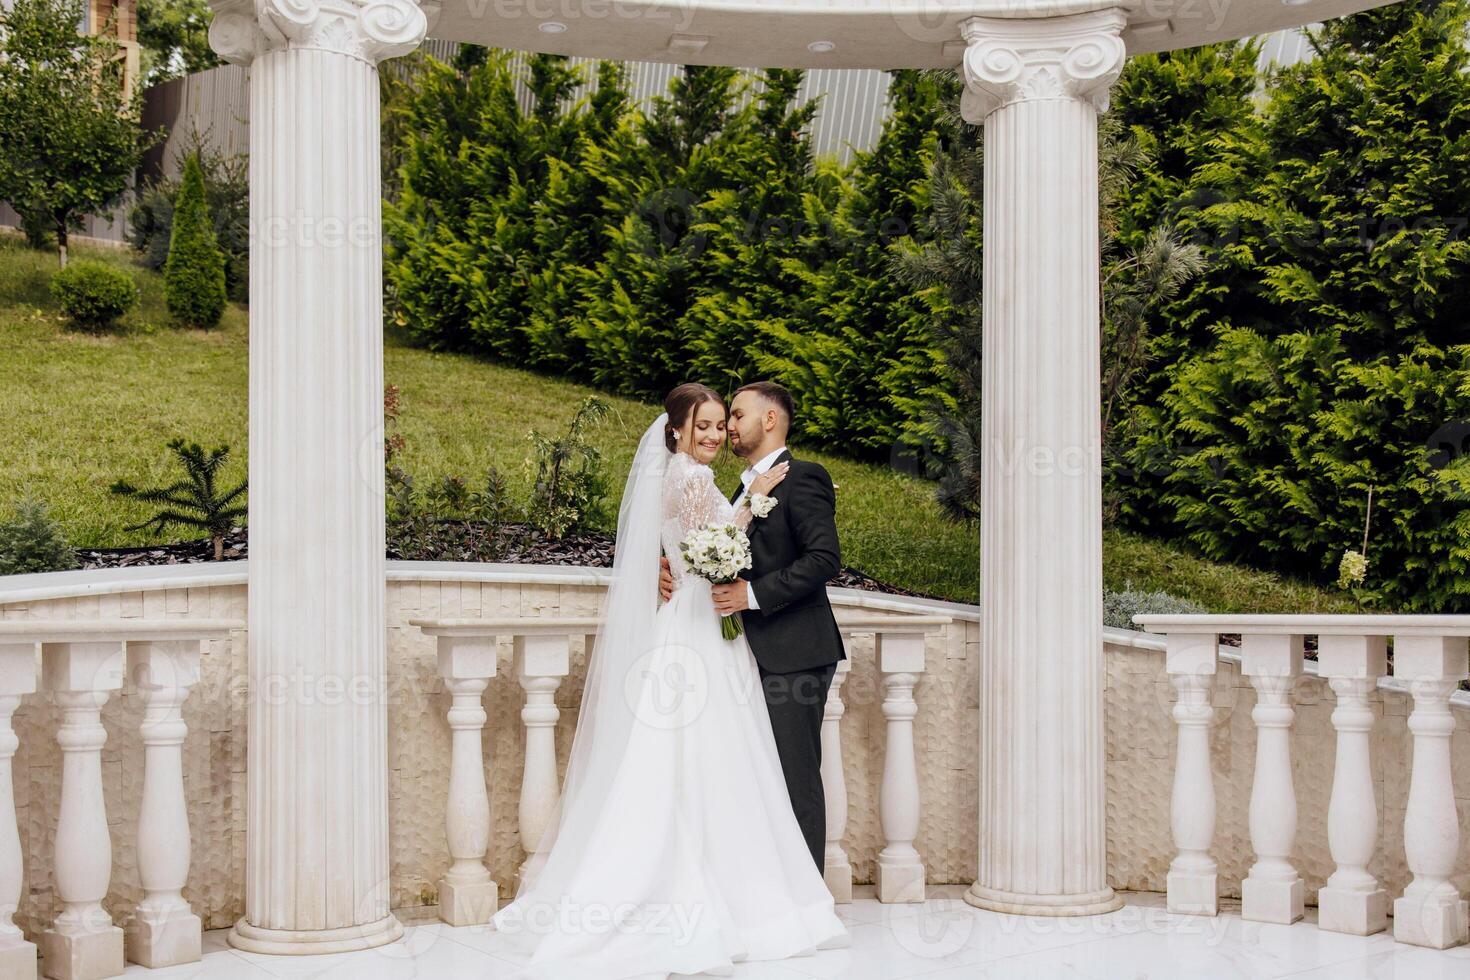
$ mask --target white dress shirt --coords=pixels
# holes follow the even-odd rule
[[[742,506],[749,491],[750,486],[759,475],[763,474],[773,466],[780,455],[786,451],[786,447],[782,445],[743,471],[741,477],[743,488],[733,504],[737,510]],[[748,607],[752,610],[758,610],[759,606],[752,586],[747,580]]]

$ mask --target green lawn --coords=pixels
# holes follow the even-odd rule
[[[171,328],[164,310],[160,277],[130,265],[125,253],[74,246],[73,256],[99,258],[134,270],[144,301],[115,334],[95,336],[68,330],[45,288],[56,258],[25,249],[16,239],[0,236],[0,410],[8,436],[0,445],[0,512],[27,496],[43,499],[79,547],[148,544],[153,538],[124,528],[145,516],[137,507],[106,492],[119,476],[145,483],[169,476],[166,441],[176,435],[210,446],[225,442],[235,449],[234,470],[243,476],[246,450],[247,332],[245,311],[231,307],[221,328],[208,333]],[[385,379],[402,389],[403,466],[420,481],[458,473],[477,483],[486,465],[496,464],[522,496],[530,483],[528,431],[559,429],[590,389],[464,356],[415,350],[390,335],[385,356]],[[978,531],[946,522],[933,502],[930,484],[885,468],[804,451],[828,467],[839,486],[839,516],[845,562],[897,586],[973,602],[978,580]],[[1338,593],[1199,559],[1174,546],[1112,531],[1105,538],[1105,579],[1109,588],[1161,589],[1219,612],[1352,611],[1352,602]],[[615,412],[597,436],[617,485],[642,430],[657,412],[653,406],[607,397]],[[739,466],[728,458],[718,464],[722,485],[733,488]]]

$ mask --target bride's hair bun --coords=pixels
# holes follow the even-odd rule
[[[670,391],[665,399],[664,408],[668,418],[665,427],[665,442],[669,451],[674,453],[677,449],[676,433],[687,423],[690,416],[698,407],[706,402],[715,401],[724,406],[724,399],[718,392],[706,385],[695,382],[687,382],[679,385]]]

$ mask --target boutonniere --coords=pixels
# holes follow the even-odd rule
[[[754,492],[747,497],[746,504],[751,510],[754,517],[759,518],[765,518],[779,502],[778,498]]]

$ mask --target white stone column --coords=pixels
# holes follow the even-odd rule
[[[34,693],[37,680],[37,647],[35,643],[7,644],[0,641],[0,976],[12,980],[34,980],[37,973],[37,950],[34,944],[25,940],[21,931],[12,920],[23,892],[24,859],[20,839],[15,806],[12,760],[20,744],[11,721],[23,695]]]
[[[1460,834],[1451,760],[1451,740],[1457,724],[1449,707],[1449,697],[1467,674],[1467,642],[1465,637],[1401,636],[1394,637],[1394,676],[1408,683],[1414,706],[1407,724],[1413,736],[1412,765],[1403,832],[1405,855],[1413,878],[1393,906],[1393,932],[1396,941],[1440,950],[1465,943],[1470,936],[1470,914],[1452,879],[1456,869]]]
[[[522,849],[527,855],[518,872],[522,880],[536,875],[548,855],[540,849],[543,835],[556,812],[560,793],[554,732],[561,713],[555,703],[555,693],[570,667],[570,636],[563,634],[526,634],[515,636],[513,647],[517,677],[526,697],[521,714],[525,730],[525,752],[518,815]]]
[[[985,127],[983,461],[982,477],[979,870],[966,901],[991,910],[1048,915],[1093,914],[1120,907],[1106,874],[1102,632],[1099,271],[1097,117],[1124,62],[1121,7],[1055,17],[976,17],[963,22],[964,117]]]
[[[847,826],[849,804],[841,743],[841,720],[845,713],[845,706],[841,694],[842,685],[851,670],[851,653],[847,658],[837,663],[826,703],[821,733],[821,772],[826,810],[826,844],[824,858],[824,877],[836,903],[851,903],[853,890],[850,860],[842,844]],[[843,638],[845,645],[849,637],[845,633]]]
[[[128,644],[129,670],[147,708],[139,731],[145,748],[144,781],[138,824],[138,872],[145,895],[124,926],[127,960],[154,969],[199,960],[202,952],[202,922],[182,896],[191,863],[191,838],[184,787],[182,750],[188,731],[181,709],[200,672],[200,642],[196,640],[144,641]]]
[[[1378,807],[1372,770],[1370,744],[1375,715],[1369,699],[1386,668],[1386,638],[1382,636],[1345,636],[1323,635],[1319,637],[1318,660],[1319,676],[1327,680],[1338,701],[1331,717],[1337,735],[1333,782],[1328,815],[1328,839],[1336,869],[1318,895],[1320,929],[1366,936],[1387,928],[1388,895],[1368,869],[1378,842]]]
[[[112,692],[122,687],[125,659],[123,642],[43,643],[42,684],[62,710],[62,722],[56,736],[63,753],[62,790],[54,844],[54,872],[56,891],[64,909],[42,937],[43,974],[56,980],[95,980],[124,972],[124,935],[101,904],[108,894],[112,867],[112,847],[103,790],[101,752],[108,736],[101,722],[101,710]]]
[[[383,458],[380,167],[378,61],[412,51],[427,33],[426,15],[412,0],[216,0],[210,45],[229,61],[250,66],[250,157],[249,516],[250,532],[248,654],[252,694],[249,721],[245,915],[229,933],[232,946],[259,952],[333,952],[377,946],[402,934],[390,910],[387,817],[385,561]]]

